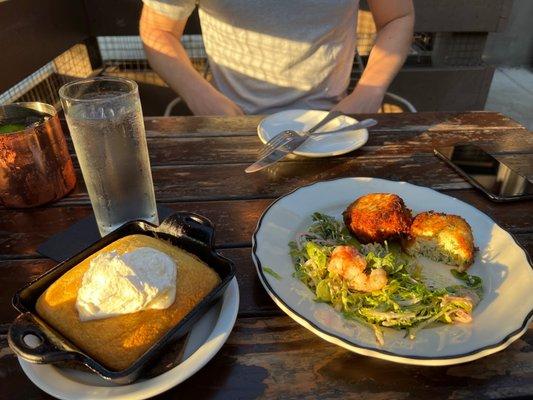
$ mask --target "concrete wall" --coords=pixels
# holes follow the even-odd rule
[[[533,0],[513,0],[513,4],[507,25],[503,31],[489,34],[485,48],[484,59],[490,65],[528,66],[533,66]]]

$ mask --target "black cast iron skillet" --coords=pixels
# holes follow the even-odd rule
[[[233,262],[219,255],[214,249],[214,227],[208,219],[194,213],[178,212],[165,219],[159,227],[144,221],[129,222],[71,258],[61,263],[18,291],[13,298],[13,306],[21,313],[9,328],[8,339],[9,345],[18,356],[32,363],[45,363],[78,362],[83,364],[105,379],[118,384],[129,384],[138,378],[149,363],[154,361],[166,346],[174,342],[187,333],[195,323],[223,293],[225,289],[235,274]],[[46,323],[35,311],[35,305],[38,298],[49,286],[65,273],[89,256],[109,244],[121,238],[133,234],[141,234],[164,240],[197,256],[217,272],[222,282],[215,288],[188,314],[140,357],[136,362],[126,369],[121,371],[110,370],[80,349]],[[29,342],[30,337],[35,340]]]

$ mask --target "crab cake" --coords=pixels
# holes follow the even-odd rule
[[[413,221],[408,239],[402,242],[403,248],[408,254],[415,255],[423,255],[437,262],[441,262],[450,265],[457,266],[459,271],[464,271],[474,262],[474,240],[471,228],[467,222],[461,217],[456,215],[450,215],[429,211],[418,214]]]
[[[398,239],[403,235],[408,233],[411,222],[411,211],[405,205],[403,201],[398,195],[387,193],[372,193],[360,197],[351,204],[348,207],[343,213],[344,222],[350,232],[362,243],[382,242],[386,240]]]

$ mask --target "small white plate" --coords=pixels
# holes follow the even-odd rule
[[[129,385],[118,386],[105,381],[93,373],[64,368],[59,368],[50,364],[33,364],[19,358],[19,362],[23,370],[32,382],[41,389],[51,395],[61,399],[87,400],[92,399],[143,399],[157,395],[179,384],[194,374],[208,362],[219,350],[226,341],[235,323],[239,305],[239,291],[237,281],[233,278],[222,297],[193,327],[184,348],[183,362],[165,373],[150,379],[140,380]]]
[[[368,131],[365,129],[360,129],[332,134],[309,139],[293,153],[297,155],[309,157],[325,157],[341,155],[362,147],[368,140]],[[310,110],[287,110],[268,116],[260,122],[257,129],[260,140],[265,143],[282,131],[289,129],[300,131],[308,130],[318,123],[327,115],[328,111]],[[318,131],[327,131],[357,123],[356,119],[346,116],[340,116],[327,124]]]
[[[373,178],[344,178],[329,181],[319,182],[300,188],[274,202],[264,213],[259,222],[253,237],[253,258],[260,280],[269,294],[282,310],[303,326],[328,341],[360,354],[406,364],[437,366],[455,364],[474,360],[501,350],[525,333],[533,315],[533,297],[530,292],[533,285],[533,269],[527,254],[510,235],[486,215],[466,203],[430,189],[403,182],[396,182]],[[329,304],[314,301],[315,294],[293,275],[294,267],[288,251],[288,242],[296,239],[297,233],[305,230],[311,224],[311,213],[319,211],[340,219],[342,211],[358,197],[371,192],[388,192],[398,194],[415,214],[428,210],[460,215],[471,225],[478,251],[469,272],[483,278],[484,297],[473,311],[473,321],[468,324],[441,325],[419,331],[414,341],[404,337],[404,332],[385,328],[385,343],[381,346],[377,343],[371,329],[353,321],[347,320]],[[451,267],[429,261],[421,257],[419,261],[427,275],[438,281],[454,279],[449,272]],[[263,266],[270,268],[282,278],[277,279],[264,271]]]

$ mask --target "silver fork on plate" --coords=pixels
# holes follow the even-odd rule
[[[265,144],[261,149],[258,154],[258,158],[263,157],[277,148],[280,147],[290,140],[294,135],[295,131],[291,130],[285,130],[275,136],[267,142]],[[321,121],[307,131],[301,132],[299,134],[300,136],[305,135],[309,135],[313,133],[325,125],[330,121],[344,114],[339,111],[330,111]]]

